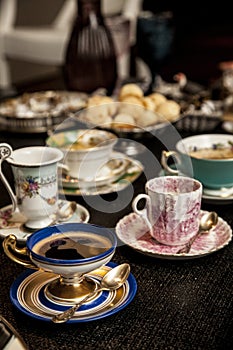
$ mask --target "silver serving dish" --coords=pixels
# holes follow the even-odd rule
[[[53,129],[64,121],[69,115],[85,107],[88,96],[84,93],[64,91],[41,91],[37,92],[25,93],[17,97],[4,100],[0,105],[0,124],[1,130],[6,131],[22,133],[35,133],[46,132]]]
[[[205,100],[198,108],[194,104],[190,104],[187,108],[183,113],[181,118],[176,123],[176,127],[178,131],[196,132],[200,133],[201,132],[208,132],[214,130],[222,121],[223,111],[222,106],[220,101]]]

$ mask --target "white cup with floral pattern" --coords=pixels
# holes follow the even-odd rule
[[[26,219],[25,226],[33,230],[39,229],[47,226],[53,222],[53,214],[56,214],[58,203],[58,163],[63,157],[62,151],[51,147],[41,146],[24,147],[13,151],[10,145],[4,143],[0,145],[0,177],[9,193],[13,206],[12,211],[19,210],[20,212]],[[11,166],[14,178],[15,194],[1,170],[1,162],[6,159]]]
[[[202,189],[202,184],[195,179],[183,176],[165,176],[151,179],[147,182],[145,188],[147,194],[140,194],[136,196],[132,204],[134,212],[143,217],[148,225],[148,230],[153,238],[159,242],[166,245],[174,246],[186,244],[197,232],[199,227],[199,217],[201,205]],[[139,208],[139,201],[145,200],[146,202],[144,209]]]

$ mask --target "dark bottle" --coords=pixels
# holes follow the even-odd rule
[[[108,95],[111,95],[115,87],[117,80],[117,68],[115,48],[112,36],[108,28],[105,24],[101,11],[101,0],[77,0],[77,17],[74,22],[73,28],[70,39],[68,43],[64,68],[64,78],[68,90],[82,91],[83,92],[90,93],[99,88],[105,88]]]

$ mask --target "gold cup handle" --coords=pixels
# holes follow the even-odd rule
[[[27,247],[17,247],[17,239],[15,235],[12,234],[8,236],[3,240],[3,249],[5,253],[9,258],[15,262],[20,264],[28,268],[37,269],[38,271],[38,267],[34,264],[31,261],[29,256]]]
[[[181,163],[178,153],[174,151],[162,151],[161,159],[161,163],[164,169],[170,174],[175,175],[179,175],[179,171],[171,168],[167,163],[169,158],[172,157],[178,165],[179,164]]]
[[[12,212],[16,212],[15,211],[17,207],[17,201],[16,197],[11,188],[2,171],[2,162],[6,159],[11,156],[12,152],[12,149],[10,145],[6,143],[1,143],[0,146],[0,178],[5,186],[5,187],[9,194],[11,198],[12,202]]]

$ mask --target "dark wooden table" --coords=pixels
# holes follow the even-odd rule
[[[17,330],[31,350],[76,349],[88,350],[101,349],[124,349],[197,350],[233,349],[233,245],[231,241],[225,248],[201,258],[182,261],[161,259],[143,255],[126,246],[119,246],[112,260],[117,263],[129,262],[132,273],[136,279],[138,288],[134,300],[124,309],[112,316],[91,322],[71,324],[56,324],[39,321],[23,314],[12,305],[9,295],[11,284],[26,269],[13,262],[6,256],[1,247],[0,262],[1,266],[0,277],[1,286],[0,291],[1,313]],[[133,197],[144,191],[144,186],[147,179],[158,175],[160,169],[159,160],[161,149],[165,146],[172,147],[176,141],[176,136],[172,138],[169,131],[164,130],[158,137],[150,136],[140,140],[151,153],[138,155],[139,160],[145,165],[145,172],[133,184]],[[126,188],[121,194],[125,204],[122,208],[116,205],[117,194],[112,193],[102,197],[109,205],[111,209],[108,213],[97,210],[87,204],[81,196],[74,198],[77,202],[87,207],[91,215],[90,223],[114,228],[119,219],[132,211],[131,206],[132,198]],[[21,134],[1,133],[0,141],[10,143],[14,149],[29,145],[44,145],[47,134],[33,134],[29,135]],[[209,210],[214,210],[233,227],[233,218],[232,203],[225,205],[213,204],[202,202],[202,209]],[[11,202],[1,183],[0,188],[0,202],[1,208]],[[4,163],[4,169],[8,174],[12,185],[12,179],[9,168]],[[219,129],[213,132],[223,132]],[[149,154],[153,155],[151,159]]]

